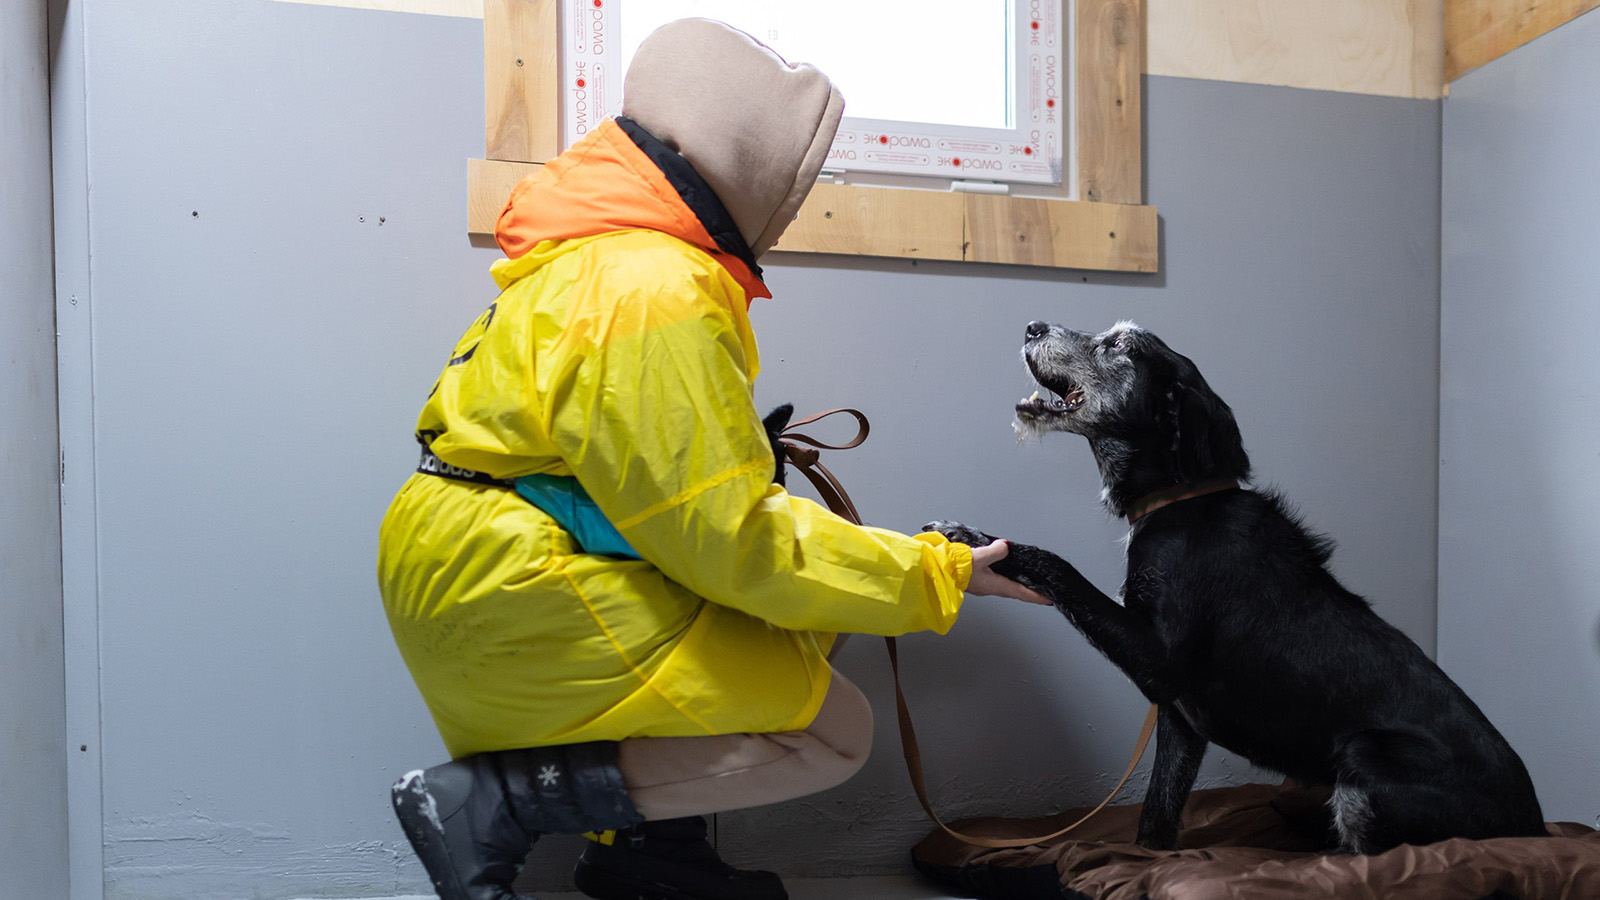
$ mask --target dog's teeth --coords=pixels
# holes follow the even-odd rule
[[[1038,390],[1035,390],[1029,398],[1024,402],[1035,402],[1039,400],[1040,394]]]

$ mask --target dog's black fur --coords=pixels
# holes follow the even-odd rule
[[[1471,700],[1411,640],[1376,615],[1365,600],[1342,587],[1327,568],[1331,543],[1307,531],[1278,495],[1239,487],[1222,489],[1156,509],[1131,524],[1121,605],[1094,587],[1072,565],[1046,550],[1016,543],[994,570],[1042,593],[1160,709],[1154,764],[1138,829],[1138,843],[1151,848],[1176,847],[1180,817],[1208,741],[1297,780],[1330,786],[1337,845],[1348,852],[1373,853],[1404,843],[1546,834],[1533,786],[1522,761]],[[1233,414],[1190,361],[1150,333],[1125,322],[1098,336],[1033,322],[1023,354],[1035,378],[1060,399],[1031,398],[1018,405],[1019,430],[1070,431],[1087,437],[1104,479],[1104,502],[1114,515],[1127,515],[1146,495],[1180,485],[1246,479],[1251,469]],[[956,541],[981,546],[994,538],[956,523],[937,522],[927,526]]]
[[[786,452],[782,440],[782,433],[789,423],[793,414],[793,404],[784,403],[770,411],[762,420],[775,460],[773,483],[784,487],[786,483]]]

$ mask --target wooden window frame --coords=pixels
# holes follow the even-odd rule
[[[1156,272],[1159,262],[1157,208],[1143,204],[1142,88],[1146,33],[1145,0],[1078,0],[1072,49],[1075,69],[1078,201],[999,195],[818,183],[774,251],[951,260],[1129,272]],[[490,234],[515,182],[560,152],[558,43],[558,0],[484,0],[486,135],[485,159],[468,160],[468,231],[475,235]]]

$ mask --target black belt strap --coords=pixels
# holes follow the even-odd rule
[[[417,472],[475,484],[507,488],[514,488],[514,481],[496,478],[483,472],[461,468],[445,462],[427,448],[421,450],[421,459],[417,468]]]

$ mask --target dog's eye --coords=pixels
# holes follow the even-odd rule
[[[1126,339],[1123,337],[1117,337],[1110,344],[1111,349],[1118,351],[1122,351],[1126,349]]]

